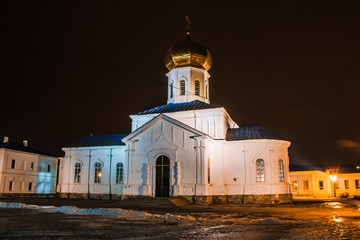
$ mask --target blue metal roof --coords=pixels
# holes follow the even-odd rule
[[[113,134],[111,135],[90,135],[80,139],[72,143],[65,146],[66,147],[82,147],[101,146],[107,146],[126,145],[120,140],[129,134]]]
[[[252,139],[272,139],[283,140],[278,134],[269,129],[262,127],[258,126],[254,126],[252,127],[244,127],[240,128],[228,129],[226,137],[226,140],[229,141],[243,140]]]
[[[12,141],[10,141],[6,143],[1,142],[0,144],[0,148],[3,148],[15,150],[25,152],[37,154],[54,157],[59,157],[52,154],[46,153],[36,149],[29,147],[27,147],[22,144],[17,143]]]
[[[167,104],[148,110],[143,111],[136,114],[137,115],[153,114],[160,113],[166,113],[183,111],[198,110],[205,109],[218,108],[221,106],[218,106],[206,103],[198,100],[195,100],[190,102],[176,103],[171,103]]]

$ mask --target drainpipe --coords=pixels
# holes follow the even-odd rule
[[[69,172],[68,179],[68,199],[70,196],[70,189],[71,169],[72,164],[71,163],[72,155],[72,151],[70,148],[70,154],[68,163],[69,167],[68,165]],[[37,169],[39,166],[39,160],[38,162],[37,166],[38,164]]]
[[[132,141],[131,154],[131,178],[130,176],[131,185],[133,182],[133,157],[135,149],[135,143],[139,141],[140,140],[134,140]],[[133,188],[131,188],[131,193],[133,196]]]
[[[89,149],[89,153],[88,158],[89,156],[88,172],[88,199],[90,199],[90,172],[91,158],[91,149]]]
[[[193,111],[194,115],[194,128],[197,129],[196,126],[196,115],[195,111]]]
[[[109,161],[110,159],[109,172],[109,199],[112,200],[112,196],[111,183],[111,175],[112,159],[112,148],[110,148],[110,155],[109,159],[110,157]]]

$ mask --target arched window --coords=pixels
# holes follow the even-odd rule
[[[185,80],[181,80],[180,83],[180,95],[185,95]]]
[[[205,92],[205,97],[207,100],[208,96],[208,85],[206,85],[205,89],[206,87]]]
[[[102,168],[100,163],[98,162],[96,163],[95,164],[95,171],[94,182],[97,183],[101,183],[101,178],[102,174],[101,172]]]
[[[265,169],[264,160],[262,159],[257,159],[256,163],[257,171],[257,182],[265,182]]]
[[[81,169],[81,165],[78,161],[75,165],[74,180],[75,183],[80,183]]]
[[[173,98],[173,83],[171,83],[170,86],[170,98]]]
[[[116,184],[122,184],[123,182],[123,163],[117,163],[116,168]]]
[[[278,162],[279,168],[279,176],[280,182],[284,182],[284,164],[283,160],[280,159]]]
[[[195,82],[195,95],[199,96],[200,94],[200,82],[201,81],[197,80]]]

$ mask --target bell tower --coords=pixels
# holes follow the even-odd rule
[[[175,103],[188,102],[198,100],[208,103],[210,103],[209,98],[209,81],[210,75],[208,72],[212,64],[212,59],[209,51],[204,45],[194,42],[190,37],[190,23],[187,17],[188,24],[186,36],[185,40],[172,46],[167,52],[164,60],[165,64],[169,71],[167,74],[168,80],[168,98],[167,103]]]

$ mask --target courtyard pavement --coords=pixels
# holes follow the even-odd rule
[[[249,204],[243,205],[214,205],[208,206],[186,205],[179,206],[170,199],[130,199],[123,201],[112,201],[48,198],[27,197],[29,198],[0,199],[0,239],[170,239],[310,239],[360,239],[360,211],[357,205],[359,201],[348,199],[307,200],[295,201],[294,204],[274,205]]]

